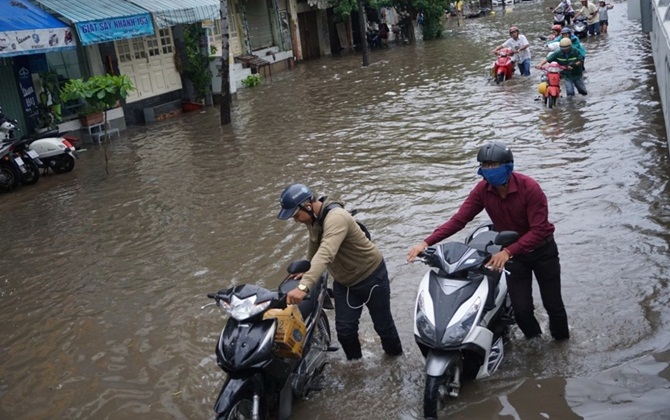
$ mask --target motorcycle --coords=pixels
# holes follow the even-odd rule
[[[38,158],[38,166],[46,171],[50,168],[56,173],[65,173],[73,170],[77,156],[75,149],[71,141],[75,138],[60,135],[59,130],[52,130],[34,137],[24,136],[21,140],[28,144],[28,149],[36,153]],[[16,120],[10,120],[2,116],[2,111],[0,108],[0,114],[2,122],[0,125],[0,137],[3,141],[13,139],[15,131],[18,130]]]
[[[497,57],[494,62],[492,70],[492,74],[495,80],[496,84],[500,83],[511,78],[514,72],[515,61],[513,57],[514,55],[514,51],[508,48],[502,48],[496,52]]]
[[[503,358],[503,344],[508,338],[510,325],[514,323],[510,299],[507,290],[506,271],[500,272],[489,270],[486,265],[492,255],[520,238],[518,233],[511,231],[495,232],[492,225],[482,225],[473,231],[464,242],[450,242],[426,248],[416,259],[435,269],[427,272],[420,283],[415,304],[414,333],[416,342],[426,361],[426,376],[423,405],[424,418],[435,418],[447,399],[458,397],[462,380],[480,379],[492,375],[498,368]]]
[[[11,150],[12,143],[1,142],[0,147],[0,191],[4,192],[14,190],[21,182],[24,175],[27,171],[24,161],[20,156]]]
[[[587,25],[586,21],[587,19],[585,16],[581,15],[574,20],[573,27],[573,31],[574,35],[578,37],[580,40],[586,38],[587,36]]]
[[[545,106],[549,108],[556,106],[558,98],[560,97],[560,86],[561,72],[565,67],[555,62],[552,62],[542,67],[543,73],[541,77],[541,81],[538,87],[538,92],[542,96]]]
[[[298,305],[286,306],[286,294],[298,285],[299,280],[291,278],[292,274],[307,272],[311,266],[308,260],[293,262],[288,268],[289,275],[284,279],[275,292],[255,285],[243,284],[208,295],[214,302],[202,307],[217,306],[231,315],[222,331],[216,347],[217,365],[228,374],[214,407],[217,419],[264,419],[268,417],[286,419],[291,415],[294,396],[305,397],[313,390],[319,390],[318,381],[327,362],[327,353],[338,349],[331,346],[331,332],[325,309],[332,309],[333,305],[327,286],[327,273],[323,274],[304,300]]]
[[[558,25],[565,26],[565,14],[563,10],[559,10],[559,11],[554,12],[553,19],[553,23],[554,25]]]
[[[17,122],[9,120],[0,114],[0,136],[3,146],[8,144],[10,152],[13,152],[21,158],[25,166],[25,171],[21,171],[20,176],[20,183],[27,185],[35,184],[40,179],[40,173],[39,169],[42,163],[37,152],[29,149],[27,140],[14,140],[12,134],[16,128]]]

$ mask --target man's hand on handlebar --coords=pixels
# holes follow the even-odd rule
[[[493,255],[486,265],[486,268],[495,271],[501,272],[504,268],[506,262],[510,260],[510,255],[505,251],[503,250]]]
[[[301,303],[306,296],[308,294],[300,290],[296,287],[287,293],[286,299],[286,303],[289,305],[293,305]]]
[[[422,243],[416,245],[409,250],[406,261],[409,263],[413,262],[416,257],[422,252],[423,252],[428,245],[425,241],[420,242]]]

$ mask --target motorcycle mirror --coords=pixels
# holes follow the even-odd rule
[[[495,245],[500,245],[504,247],[509,245],[515,242],[519,239],[519,234],[514,231],[502,231],[496,235],[494,242]]]
[[[307,272],[311,268],[311,264],[309,260],[299,260],[291,263],[287,268],[288,273],[290,274],[303,273]]]
[[[539,39],[543,41],[546,41],[547,39],[547,37],[545,36],[539,36]]]

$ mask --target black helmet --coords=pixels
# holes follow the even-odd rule
[[[495,162],[504,163],[513,162],[513,155],[511,151],[507,146],[507,145],[501,142],[492,142],[494,143],[489,143],[481,147],[477,155],[477,162]]]
[[[278,216],[279,219],[284,220],[291,218],[299,208],[299,206],[307,201],[311,200],[313,195],[311,189],[302,184],[291,184],[281,193],[280,200],[281,210]]]

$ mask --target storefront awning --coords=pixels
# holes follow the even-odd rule
[[[143,36],[150,36],[154,34],[154,30],[149,13],[145,10],[131,3],[121,0],[36,0],[41,5],[61,15],[73,23],[82,45],[87,45]]]
[[[191,0],[187,1],[181,0],[127,0],[148,11],[152,14],[155,23],[158,28],[165,28],[180,24],[190,24],[206,20],[216,19],[220,19],[220,4],[219,0]]]
[[[69,28],[66,24],[26,0],[0,0],[0,57],[7,57],[21,55],[42,53],[75,48],[75,41]]]

